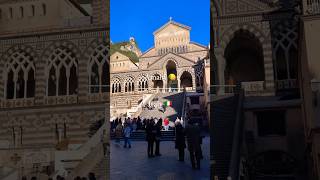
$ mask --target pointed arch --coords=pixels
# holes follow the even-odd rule
[[[2,58],[4,61],[0,63],[3,64],[4,62],[4,67],[3,72],[0,72],[3,76],[4,84],[0,85],[4,88],[4,96],[6,99],[27,98],[31,98],[35,96],[35,72],[36,70],[35,65],[35,61],[38,57],[32,47],[23,45],[18,45],[11,48],[6,52]]]

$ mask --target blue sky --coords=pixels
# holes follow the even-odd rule
[[[110,0],[110,34],[112,42],[116,43],[117,42],[128,41],[130,37],[134,37],[140,48],[143,52],[153,46],[153,32],[169,21],[170,16],[175,21],[191,27],[191,41],[193,41],[207,46],[210,41],[210,0]]]

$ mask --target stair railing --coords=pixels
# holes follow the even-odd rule
[[[104,148],[102,143],[100,144],[99,144],[91,150],[91,152],[84,157],[81,161],[75,168],[67,177],[66,179],[68,180],[72,180],[74,177],[79,176],[87,176],[89,172],[91,172],[98,162],[99,163],[104,157]]]
[[[233,140],[232,147],[231,157],[230,162],[228,174],[228,180],[238,180],[239,178],[240,151],[241,147],[242,131],[243,124],[242,111],[244,96],[244,90],[240,88],[240,90],[239,94],[236,95],[238,100],[237,102],[236,117],[234,128]]]

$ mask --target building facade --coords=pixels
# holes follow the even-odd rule
[[[214,42],[214,58],[211,65],[214,72],[214,87],[212,91],[213,104],[212,111],[213,124],[211,128],[213,141],[212,150],[212,167],[213,177],[221,179],[228,178],[236,179],[240,177],[247,179],[308,179],[308,172],[304,166],[307,162],[305,150],[307,146],[305,135],[302,108],[299,83],[299,49],[301,6],[301,1],[284,1],[232,0],[212,0],[211,4],[212,8],[212,31]]]
[[[208,47],[201,45],[190,40],[190,32],[191,28],[182,24],[176,22],[171,19],[169,21],[153,33],[154,37],[154,46],[149,49],[145,52],[141,53],[134,38],[130,38],[129,42],[115,43],[111,45],[111,55],[110,62],[111,82],[110,86],[111,98],[111,116],[132,115],[137,115],[138,107],[148,95],[154,94],[158,92],[180,91],[181,93],[184,89],[187,91],[203,91],[204,77],[204,61],[208,61]],[[170,80],[169,75],[175,77]],[[208,72],[206,76],[211,76]]]
[[[109,52],[108,35],[109,30],[107,26],[106,15],[102,15],[100,11],[107,8],[107,2],[103,0],[92,1],[93,12],[89,15],[76,0],[60,0],[56,1],[44,0],[30,1],[4,1],[0,2],[0,85],[0,113],[1,135],[0,166],[8,170],[3,170],[0,179],[19,179],[23,176],[35,176],[41,179],[46,179],[60,174],[66,176],[74,171],[78,171],[91,152],[88,147],[93,145],[84,145],[94,141],[89,135],[91,125],[99,121],[103,122],[109,113],[105,108],[109,101],[109,63],[108,56]],[[105,159],[102,154],[94,163],[98,164]],[[77,163],[62,164],[62,161],[69,159]],[[97,84],[90,84],[90,79],[98,79]],[[93,171],[94,165],[86,167],[89,171]],[[75,158],[68,154],[79,154]]]

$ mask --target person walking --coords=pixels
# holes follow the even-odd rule
[[[153,131],[155,130],[154,125],[154,121],[150,119],[148,121],[147,119],[146,130],[146,139],[148,143],[148,157],[151,158],[149,157],[154,157],[153,152],[153,147],[155,139],[155,133]]]
[[[127,146],[128,143],[129,147],[130,149],[131,147],[130,137],[131,135],[132,129],[128,123],[125,123],[124,134],[125,143],[124,144],[124,148],[128,147]]]
[[[156,146],[155,149],[155,155],[157,156],[161,156],[160,151],[160,143],[161,137],[162,123],[162,119],[160,118],[157,122],[155,126],[156,131],[155,138],[155,142]]]
[[[194,121],[193,120],[189,120],[185,130],[187,138],[187,142],[188,148],[190,154],[190,158],[193,170],[194,169],[200,169],[201,152],[200,148],[200,128],[197,126],[196,126]]]
[[[169,120],[170,119],[166,118],[164,120],[164,125],[165,131],[168,131],[169,129]]]
[[[118,123],[118,124],[115,130],[116,140],[117,143],[119,143],[121,138],[123,135],[123,127],[121,123]]]
[[[180,120],[176,120],[175,123],[176,136],[175,139],[175,148],[178,150],[179,154],[179,161],[184,161],[184,149],[186,148],[185,139],[185,132],[184,128],[181,123]]]

